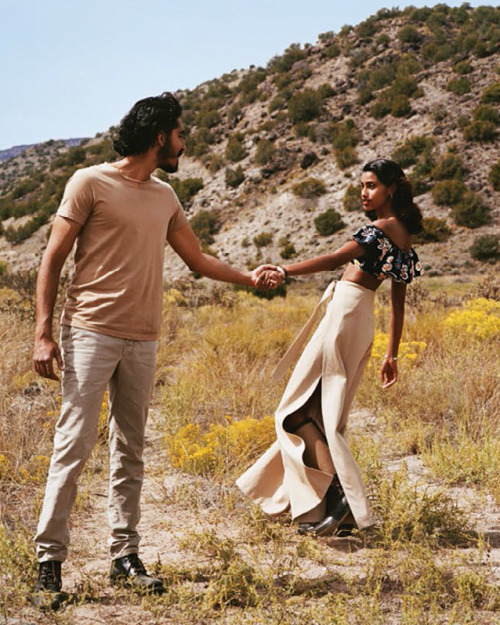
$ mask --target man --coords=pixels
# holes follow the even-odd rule
[[[110,412],[109,422],[110,476],[108,514],[110,528],[111,580],[160,594],[164,589],[161,581],[150,576],[138,556],[139,535],[136,528],[140,515],[140,496],[143,479],[143,452],[145,424],[154,381],[156,346],[161,319],[164,249],[166,240],[192,270],[213,279],[267,289],[271,284],[255,273],[243,273],[202,252],[172,188],[151,174],[157,168],[173,174],[185,149],[180,104],[171,93],[138,101],[120,123],[115,148],[123,158],[117,162],[80,169],[68,181],[39,270],[36,293],[36,328],[33,360],[36,371],[43,377],[58,380],[53,361],[62,372],[62,408],[56,427],[53,452],[42,510],[35,539],[40,565],[34,600],[38,606],[57,610],[64,598],[61,588],[61,564],[66,558],[69,541],[68,518],[77,493],[77,480],[96,443],[99,412],[105,390],[109,386]],[[61,321],[61,352],[52,334],[52,319],[61,269],[76,240],[75,274],[69,287]]]

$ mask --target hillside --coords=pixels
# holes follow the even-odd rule
[[[184,106],[184,121],[188,131],[187,154],[182,160],[178,177],[170,179],[207,250],[238,266],[252,266],[266,259],[300,258],[335,248],[363,220],[356,183],[363,163],[377,156],[395,157],[409,173],[426,220],[426,230],[416,243],[429,275],[480,273],[499,257],[498,229],[500,188],[499,104],[500,100],[500,8],[450,8],[442,4],[432,9],[383,10],[355,27],[320,34],[316,44],[302,47],[293,43],[282,55],[272,58],[265,68],[238,70],[178,94]],[[0,164],[0,215],[3,220],[0,255],[13,269],[37,266],[65,182],[75,168],[116,158],[107,132],[74,148],[56,144],[55,154],[38,145]],[[167,254],[165,275],[169,280],[190,274],[173,252]]]

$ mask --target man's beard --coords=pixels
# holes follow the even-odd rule
[[[183,154],[184,150],[180,150],[177,154],[173,154],[170,146],[168,143],[165,145],[160,147],[158,154],[158,168],[167,173],[173,173],[177,172],[178,168],[178,160],[182,154]],[[176,160],[175,164],[169,163],[168,160],[172,159],[175,158]]]

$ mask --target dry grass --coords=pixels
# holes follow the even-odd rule
[[[31,539],[43,487],[45,465],[35,458],[47,456],[57,400],[55,387],[44,386],[30,374],[31,325],[13,312],[1,312],[0,325],[10,364],[0,363],[2,420],[0,454],[9,459],[7,471],[2,476],[2,525],[0,533],[0,614],[6,622],[18,615],[35,623],[140,623],[285,625],[327,623],[335,625],[393,625],[483,624],[500,622],[500,595],[496,583],[497,556],[475,525],[477,517],[457,493],[464,484],[475,503],[490,495],[499,499],[500,392],[498,339],[451,332],[445,321],[460,303],[485,294],[475,286],[440,289],[420,286],[409,294],[408,320],[403,341],[409,347],[401,361],[401,378],[395,388],[382,392],[377,377],[378,362],[370,363],[355,402],[360,412],[349,435],[381,526],[374,532],[318,541],[298,536],[286,518],[271,520],[239,494],[232,481],[273,437],[267,424],[284,386],[270,384],[268,375],[317,300],[317,294],[294,294],[268,301],[228,289],[169,291],[165,297],[164,331],[159,353],[155,413],[156,440],[164,449],[149,467],[156,494],[144,500],[146,509],[158,508],[155,541],[163,531],[171,546],[150,567],[167,582],[168,592],[161,598],[136,598],[125,590],[107,590],[104,573],[93,575],[78,570],[72,605],[57,615],[39,615],[26,605],[26,597],[35,577],[35,558]],[[106,477],[101,449],[86,474],[73,526],[81,565],[95,554],[86,551],[76,531],[92,511],[96,484]],[[380,345],[387,327],[387,296],[381,293],[377,310]],[[23,406],[32,413],[31,428],[12,406]],[[420,475],[414,474],[413,458],[423,467]],[[191,430],[197,432],[191,448],[187,443]],[[165,440],[169,441],[173,464],[167,456]]]

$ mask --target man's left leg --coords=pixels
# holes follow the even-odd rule
[[[136,586],[150,592],[161,593],[164,589],[160,580],[150,577],[138,556],[138,548],[140,537],[137,531],[137,525],[140,519],[140,500],[144,473],[143,452],[146,421],[154,383],[156,352],[156,341],[130,341],[126,342],[122,357],[109,383],[110,411],[109,423],[110,477],[108,511],[108,518],[111,529],[110,552],[113,560],[110,573],[112,581],[119,581]]]

